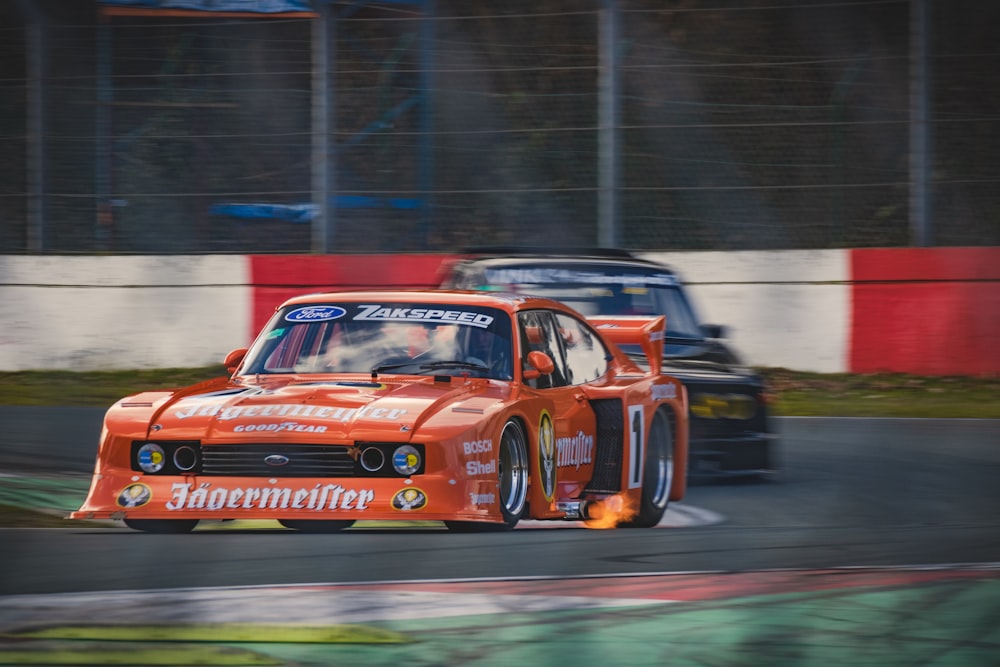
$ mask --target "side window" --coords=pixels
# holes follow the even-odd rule
[[[592,381],[604,375],[607,368],[608,352],[599,338],[587,324],[574,317],[561,313],[556,313],[555,316],[565,352],[567,384],[576,385]]]
[[[539,311],[526,311],[519,314],[519,328],[521,341],[522,363],[522,368],[530,368],[527,362],[527,356],[529,352],[538,350],[547,354],[551,357],[555,367],[551,374],[526,381],[529,386],[539,389],[566,386],[567,384],[565,364],[562,355],[557,327],[550,311],[537,310]]]
[[[296,325],[276,332],[278,340],[264,362],[264,370],[272,372],[291,372],[294,368],[296,362],[302,348],[305,337],[306,325]]]
[[[448,282],[447,287],[457,289],[468,289],[467,272],[462,266],[456,266],[453,273]]]
[[[455,267],[454,272],[449,282],[449,287],[455,289],[465,289],[469,290],[478,288],[481,281],[476,271],[468,267],[459,265]]]

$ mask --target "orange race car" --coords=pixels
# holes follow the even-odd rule
[[[181,389],[143,392],[120,400],[106,414],[90,492],[74,519],[120,519],[134,529],[156,532],[190,532],[200,520],[272,519],[289,528],[312,532],[338,531],[360,520],[442,520],[451,530],[505,530],[522,520],[583,520],[596,527],[651,527],[660,521],[669,501],[682,499],[686,488],[688,409],[684,385],[661,372],[664,317],[585,318],[565,305],[548,299],[499,293],[432,291],[375,291],[302,295],[282,303],[250,349],[234,350],[225,361],[232,375]],[[619,350],[618,344],[641,345],[650,363],[646,371]]]

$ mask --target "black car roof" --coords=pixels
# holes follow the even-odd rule
[[[624,249],[615,248],[587,247],[549,248],[538,246],[477,246],[465,250],[464,254],[488,256],[576,256],[630,258],[637,259],[633,253]]]
[[[555,264],[589,264],[595,267],[631,267],[646,268],[659,273],[675,274],[671,268],[662,264],[638,257],[625,250],[601,248],[574,248],[553,250],[537,248],[511,247],[471,248],[464,253],[463,264],[477,264],[485,266],[500,266],[512,264],[536,263],[548,266]]]

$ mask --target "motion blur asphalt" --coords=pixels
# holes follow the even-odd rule
[[[437,581],[198,588],[0,596],[0,665],[329,665],[459,665],[495,667],[514,665],[601,667],[613,664],[641,666],[848,665],[900,667],[916,665],[976,666],[1000,664],[1000,563],[974,566],[672,573],[626,576]],[[0,502],[59,516],[78,506],[89,486],[89,474],[0,476]],[[716,522],[724,518],[676,503],[663,526]],[[275,522],[230,522],[229,529],[267,523],[283,531]],[[205,530],[219,530],[220,522],[209,522]]]
[[[10,595],[17,571],[0,572],[0,665],[233,665],[375,665],[500,667],[518,664],[548,666],[667,665],[729,667],[748,665],[976,666],[1000,665],[1000,563],[707,572],[672,572],[597,576],[405,581],[211,587]],[[76,456],[76,447],[93,448],[77,441],[54,449],[31,474],[0,465],[0,503],[60,516],[80,505],[89,485],[89,473],[80,469],[93,454]],[[730,520],[691,505],[676,503],[666,523],[674,527]],[[37,534],[28,529],[4,530],[4,549],[15,548],[20,535]],[[886,422],[878,423],[877,436],[888,436]],[[100,530],[128,531],[108,523]],[[88,530],[75,522],[71,531]]]

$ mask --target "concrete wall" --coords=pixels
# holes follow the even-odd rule
[[[236,256],[6,256],[0,257],[0,370],[55,369],[84,370],[203,366],[220,362],[227,351],[246,342],[250,310],[250,273],[247,258]]]
[[[851,310],[849,250],[810,251],[775,251],[644,253],[645,257],[668,265],[677,270],[686,284],[704,322],[727,325],[730,343],[750,363],[760,366],[780,367],[821,372],[844,372],[847,367]]]
[[[823,372],[870,372],[883,370],[915,373],[986,375],[1000,372],[1000,248],[960,248],[713,252],[649,252],[642,255],[673,266],[686,282],[704,321],[728,325],[731,342],[750,364]],[[432,287],[453,255],[418,255],[78,256],[0,256],[0,371],[39,369],[87,370],[202,366],[220,362],[230,349],[246,346],[281,301],[294,294],[331,289]]]

